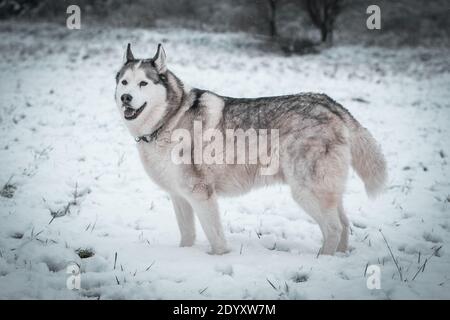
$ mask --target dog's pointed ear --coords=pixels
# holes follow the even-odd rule
[[[125,64],[133,60],[134,60],[134,58],[133,54],[131,50],[131,45],[132,44],[128,43],[126,51],[123,58],[123,64]]]
[[[153,59],[154,63],[156,68],[159,73],[163,73],[167,70],[166,65],[166,55],[163,46],[160,44],[158,44],[157,52],[156,53]]]

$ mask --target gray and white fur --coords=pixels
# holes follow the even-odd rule
[[[379,146],[370,133],[342,106],[324,94],[306,93],[291,95],[250,99],[225,97],[212,92],[188,87],[167,68],[165,50],[159,45],[155,56],[150,59],[135,59],[128,44],[122,67],[117,74],[115,96],[116,104],[130,132],[136,139],[140,157],[144,167],[151,179],[171,196],[181,236],[180,246],[193,246],[195,239],[194,213],[196,214],[211,246],[213,254],[223,254],[229,251],[220,218],[217,197],[223,196],[241,195],[256,187],[279,183],[289,185],[293,197],[300,207],[318,223],[323,236],[322,254],[332,255],[337,251],[344,252],[348,249],[349,223],[344,210],[342,197],[351,165],[364,183],[368,196],[374,196],[382,191],[387,178],[386,163]],[[196,120],[202,122],[204,128],[229,129],[279,129],[279,168],[276,174],[269,176],[259,175],[260,164],[175,164],[171,159],[171,152],[176,142],[171,140],[171,133],[176,129],[183,128],[193,133],[193,124]]]

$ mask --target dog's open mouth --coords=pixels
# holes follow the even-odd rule
[[[132,120],[138,117],[142,111],[143,111],[146,106],[147,103],[145,102],[139,109],[135,109],[127,105],[122,106],[125,108],[124,113],[124,118],[127,120]]]

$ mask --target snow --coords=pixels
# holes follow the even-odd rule
[[[81,31],[50,24],[14,24],[2,22],[0,26],[0,90],[2,98],[0,106],[0,298],[63,299],[421,299],[450,298],[450,223],[449,136],[450,105],[448,49],[418,48],[390,49],[358,46],[334,47],[316,55],[286,57],[266,49],[260,41],[244,34],[210,34],[185,30],[104,29],[85,25]],[[197,244],[190,248],[178,248],[179,234],[170,200],[144,173],[133,139],[127,131],[114,105],[114,80],[127,42],[132,42],[136,57],[152,57],[159,41],[164,43],[170,68],[187,84],[233,96],[250,97],[285,94],[307,91],[324,92],[345,106],[381,143],[389,165],[389,181],[387,191],[374,202],[366,198],[363,185],[352,172],[345,197],[345,206],[351,223],[350,252],[333,256],[316,256],[322,242],[319,227],[292,201],[288,188],[280,186],[261,189],[237,198],[220,199],[220,204],[226,235],[232,251],[224,256],[207,255],[208,244],[199,224]],[[381,290],[368,290],[365,271],[368,264],[381,265]],[[66,267],[73,262],[81,265],[81,290],[68,290]],[[382,235],[384,235],[401,269],[403,282]],[[95,254],[82,260],[77,253],[81,249]],[[425,268],[415,275],[428,257]]]

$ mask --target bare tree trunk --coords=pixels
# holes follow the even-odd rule
[[[320,30],[322,42],[332,43],[332,37],[334,25],[336,18],[339,13],[341,8],[340,3],[341,5],[341,0],[307,0],[307,9],[310,17],[314,25]]]
[[[268,0],[269,10],[269,23],[270,31],[269,29],[270,35],[273,39],[274,38],[278,36],[277,28],[276,23],[276,14],[277,4],[277,0]]]
[[[324,26],[326,25],[321,25],[320,28],[321,36],[321,40],[322,42],[326,42],[328,34],[328,31],[326,27]]]

